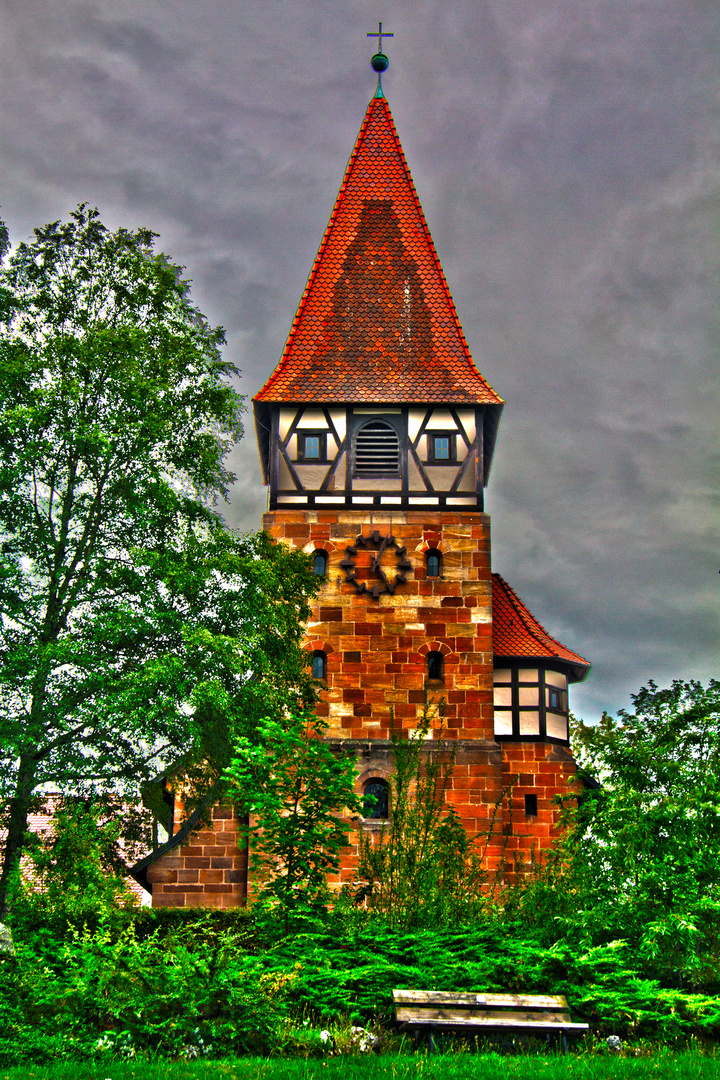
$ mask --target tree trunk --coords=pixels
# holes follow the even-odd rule
[[[20,758],[15,796],[10,801],[10,817],[4,851],[2,871],[0,875],[0,920],[5,920],[8,908],[8,890],[10,875],[17,865],[22,851],[27,824],[30,804],[34,788],[35,774],[35,762],[27,758]]]

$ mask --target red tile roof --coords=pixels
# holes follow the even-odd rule
[[[573,665],[578,680],[584,678],[591,666],[588,661],[562,645],[550,636],[499,574],[492,574],[493,649],[495,656],[512,657],[538,657],[561,660]]]
[[[259,402],[408,402],[500,405],[502,400],[478,372],[471,357],[399,141],[386,99],[372,98],[279,365],[255,399]]]

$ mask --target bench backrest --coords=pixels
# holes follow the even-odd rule
[[[393,996],[396,1019],[401,1022],[462,1019],[478,1022],[507,1019],[541,1023],[561,1023],[570,1021],[570,1014],[566,999],[559,995],[534,995],[404,990],[393,990]]]

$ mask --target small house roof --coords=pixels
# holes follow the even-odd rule
[[[539,658],[563,661],[563,666],[568,668],[573,681],[582,681],[592,668],[589,662],[551,637],[504,579],[498,573],[492,573],[493,649],[495,656],[511,658]]]

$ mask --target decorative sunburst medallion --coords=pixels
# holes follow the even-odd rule
[[[360,534],[353,545],[346,548],[346,556],[340,564],[345,573],[345,582],[354,584],[359,594],[368,593],[375,599],[385,593],[393,594],[398,586],[407,582],[407,571],[412,570],[412,565],[407,556],[406,546],[399,546],[393,535],[381,535],[379,531],[375,531],[367,537]],[[357,561],[359,550],[367,551],[370,556],[369,565],[362,568],[371,580],[359,580],[357,575],[360,568]],[[386,573],[381,564],[385,552],[394,551],[395,558],[394,573],[391,566]]]

